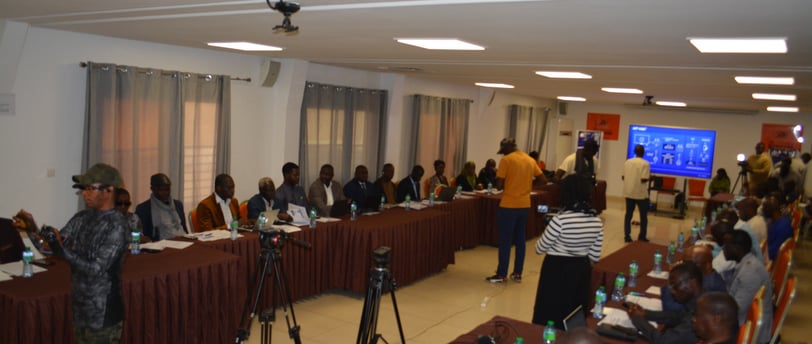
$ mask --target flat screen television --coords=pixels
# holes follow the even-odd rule
[[[660,174],[709,179],[713,174],[713,164],[716,134],[715,130],[631,124],[629,130],[627,152],[627,158],[634,157],[634,147],[638,144],[645,146],[645,153],[643,158],[649,162],[652,174]]]

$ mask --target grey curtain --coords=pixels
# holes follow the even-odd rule
[[[507,135],[516,139],[517,147],[527,153],[534,151],[542,152],[542,148],[545,138],[547,121],[549,114],[549,108],[544,108],[532,107],[517,105],[509,105],[508,127],[508,131]]]
[[[411,152],[411,161],[424,167],[427,177],[433,174],[433,161],[439,159],[444,160],[446,164],[446,176],[450,179],[457,176],[465,162],[467,154],[467,138],[469,122],[469,116],[471,100],[445,98],[422,95],[413,95],[413,113],[412,142],[416,143]],[[403,170],[408,174],[411,170],[411,165]]]
[[[302,185],[306,188],[318,177],[320,166],[330,162],[334,167],[334,179],[344,184],[354,177],[354,168],[358,165],[365,165],[369,171],[370,179],[374,179],[375,172],[380,170],[383,163],[387,91],[345,87],[308,82],[305,87],[301,111],[300,142],[300,176]]]
[[[83,152],[83,170],[100,161],[118,168],[135,204],[149,197],[149,176],[159,172],[167,174],[173,182],[172,197],[184,201],[186,210],[210,193],[214,174],[228,172],[230,101],[230,77],[224,76],[204,75],[101,63],[87,64],[87,81],[85,126]]]

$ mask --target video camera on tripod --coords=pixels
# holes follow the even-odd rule
[[[309,248],[312,246],[307,242],[293,238],[291,233],[285,232],[284,230],[273,228],[269,228],[267,229],[258,229],[260,244],[262,248],[273,249],[281,249],[289,241],[298,246]]]

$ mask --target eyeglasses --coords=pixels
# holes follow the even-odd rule
[[[127,206],[127,207],[131,206],[131,202],[115,202],[116,206],[120,207],[123,206]]]

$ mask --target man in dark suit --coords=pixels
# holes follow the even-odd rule
[[[183,205],[180,201],[172,199],[171,194],[171,182],[167,175],[161,173],[151,175],[150,182],[150,188],[152,192],[150,198],[136,206],[135,213],[141,221],[143,234],[155,241],[172,238],[183,235],[188,232]]]
[[[399,182],[397,190],[397,202],[399,203],[405,200],[406,195],[409,195],[412,201],[416,201],[420,200],[420,183],[421,179],[424,174],[424,168],[420,165],[414,166],[410,175],[404,178]]]
[[[198,223],[200,227],[197,231],[207,231],[215,229],[228,229],[232,219],[237,219],[242,224],[247,224],[246,219],[240,219],[239,206],[237,200],[233,198],[235,187],[233,179],[228,174],[220,174],[215,179],[215,192],[211,195],[201,201],[197,207],[197,213]]]
[[[344,186],[344,193],[348,199],[356,203],[359,210],[370,210],[376,207],[375,198],[377,193],[376,192],[373,184],[368,181],[368,170],[366,166],[362,165],[358,165],[355,169],[354,178]]]

